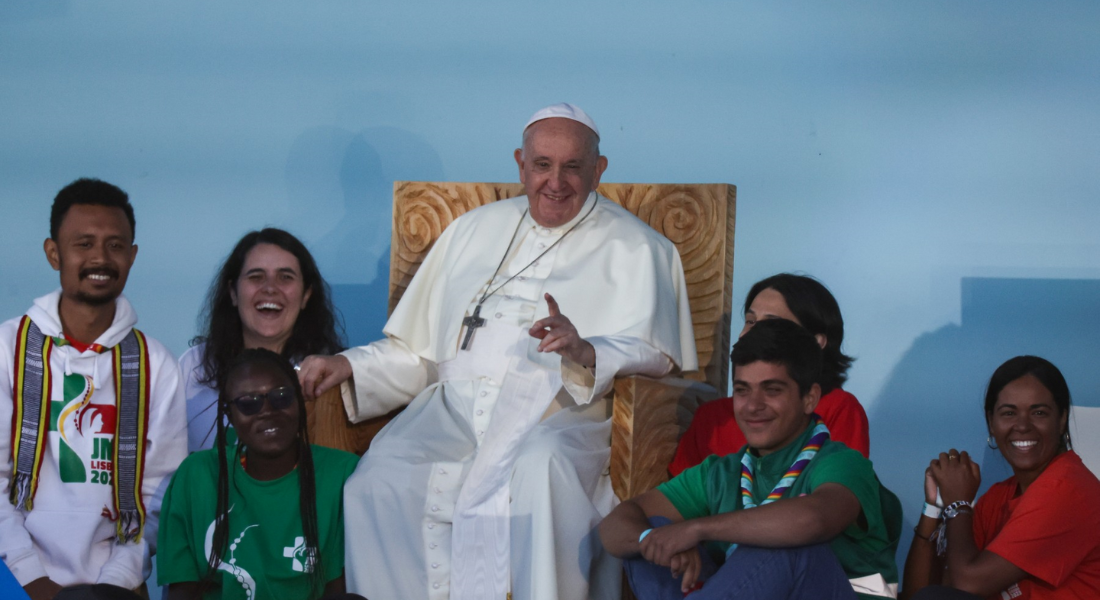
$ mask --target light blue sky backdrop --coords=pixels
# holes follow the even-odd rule
[[[835,292],[847,320],[846,350],[857,357],[848,388],[864,402],[872,419],[872,455],[883,478],[913,510],[919,502],[922,465],[947,443],[979,451],[984,435],[979,406],[982,387],[995,365],[1017,353],[1042,352],[1066,370],[1079,403],[1098,404],[1097,349],[1100,260],[1100,4],[1091,1],[875,2],[505,2],[113,2],[7,0],[0,5],[0,251],[0,315],[11,318],[58,284],[41,253],[51,199],[60,187],[79,176],[101,177],[128,190],[137,209],[139,254],[127,291],[139,311],[143,328],[178,353],[185,349],[212,273],[241,233],[268,224],[293,230],[313,249],[328,280],[339,286],[354,343],[377,337],[386,306],[359,302],[385,286],[392,180],[518,180],[511,157],[526,118],[541,105],[568,100],[586,108],[603,130],[602,150],[611,158],[605,181],[726,182],[738,185],[735,298],[760,278],[788,269],[815,274]]]

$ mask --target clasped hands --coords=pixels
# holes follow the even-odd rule
[[[696,523],[691,520],[667,525],[652,529],[639,544],[640,553],[648,561],[661,566],[669,567],[674,578],[682,576],[681,589],[684,594],[693,589],[701,573],[702,563],[698,545],[702,540]]]
[[[972,460],[966,451],[959,452],[954,448],[947,452],[941,453],[938,458],[932,460],[925,474],[925,501],[930,504],[935,504],[937,488],[945,506],[957,501],[973,502],[981,483],[980,466]]]

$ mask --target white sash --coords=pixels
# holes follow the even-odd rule
[[[511,352],[506,375],[482,443],[463,484],[454,508],[452,530],[450,599],[458,600],[504,599],[510,590],[510,480],[518,449],[529,433],[538,423],[561,385],[560,372],[550,371],[527,360],[524,351]],[[481,342],[485,344],[489,340],[483,334]]]

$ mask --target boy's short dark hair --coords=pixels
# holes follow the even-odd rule
[[[808,331],[793,321],[775,318],[763,320],[757,323],[734,344],[731,354],[731,360],[734,366],[743,366],[759,361],[784,365],[790,377],[798,385],[801,396],[807,395],[814,383],[820,383],[822,364],[822,351],[815,337]]]
[[[134,211],[126,193],[116,186],[98,179],[90,178],[80,178],[66,186],[56,195],[51,209],[50,224],[50,237],[56,241],[60,226],[66,214],[73,205],[94,205],[118,208],[124,212],[130,225],[132,240],[136,234],[136,227]]]

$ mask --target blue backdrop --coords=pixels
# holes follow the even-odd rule
[[[857,356],[848,387],[869,409],[875,466],[912,515],[920,503],[922,470],[934,453],[954,445],[980,452],[985,438],[980,407],[982,387],[995,366],[1015,353],[1040,352],[1064,368],[1078,403],[1097,405],[1097,310],[1100,305],[1100,111],[1100,4],[1091,1],[849,2],[689,0],[682,2],[378,2],[273,0],[265,3],[8,0],[0,4],[0,243],[0,317],[13,317],[58,284],[41,251],[53,195],[76,176],[99,176],[128,190],[137,209],[139,254],[128,288],[146,330],[180,354],[195,333],[195,318],[213,271],[243,232],[269,224],[287,228],[307,241],[332,285],[354,344],[377,338],[384,318],[393,180],[518,180],[511,154],[527,116],[542,105],[567,100],[583,106],[599,123],[610,164],[605,181],[726,182],[738,185],[735,298],[760,278],[788,269],[815,274],[835,291],[848,322],[847,352]]]

